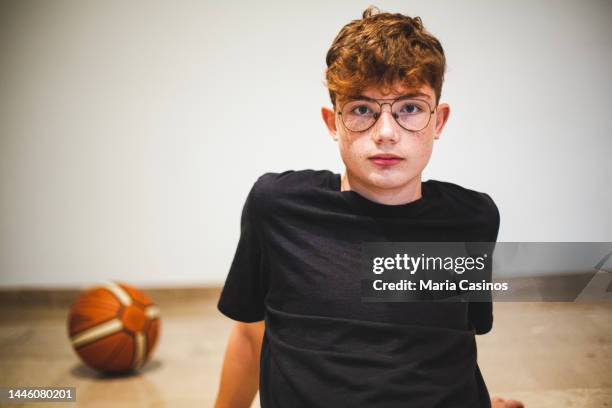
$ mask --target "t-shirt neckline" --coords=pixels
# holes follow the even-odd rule
[[[422,197],[409,203],[393,205],[374,202],[355,191],[351,190],[341,191],[341,175],[336,173],[330,172],[331,176],[331,187],[333,191],[341,196],[355,208],[365,215],[386,216],[409,216],[420,212],[429,205],[431,198],[431,187],[429,181],[421,182]]]

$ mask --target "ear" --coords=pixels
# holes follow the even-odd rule
[[[338,139],[337,130],[336,126],[335,111],[331,109],[326,107],[322,107],[321,111],[322,117],[327,128],[330,134],[335,141],[339,140]]]
[[[436,118],[434,132],[434,139],[439,139],[440,135],[441,135],[445,125],[448,120],[450,113],[450,106],[446,103],[442,103],[444,104],[439,104],[436,110]]]

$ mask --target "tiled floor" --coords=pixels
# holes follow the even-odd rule
[[[4,404],[8,407],[26,406],[111,407],[211,407],[214,401],[226,338],[232,323],[215,310],[215,294],[202,298],[174,296],[157,301],[162,310],[162,333],[154,358],[135,376],[108,378],[101,377],[81,364],[68,341],[66,330],[67,306],[48,307],[25,304],[19,305],[3,303],[0,321],[0,386],[74,386],[77,390],[77,403]],[[528,408],[591,407],[612,407],[612,302],[595,304],[563,303],[498,303],[494,306],[495,322],[492,333],[478,337],[480,366],[492,394],[523,400]]]

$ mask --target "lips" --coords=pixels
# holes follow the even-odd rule
[[[403,160],[403,158],[399,156],[391,154],[379,154],[369,157],[369,161],[370,160],[374,163],[381,166],[391,166],[396,164]]]

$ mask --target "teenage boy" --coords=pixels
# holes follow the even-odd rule
[[[360,250],[362,242],[443,242],[496,241],[500,219],[497,207],[489,196],[452,183],[433,180],[422,182],[421,175],[431,156],[434,140],[439,138],[451,112],[448,104],[439,102],[445,69],[444,51],[438,40],[424,29],[420,18],[380,12],[370,6],[359,20],[352,21],[340,31],[327,54],[327,84],[334,109],[322,108],[322,116],[331,136],[338,143],[345,170],[342,176],[327,170],[308,170],[267,173],[258,178],[248,195],[242,212],[240,240],[217,307],[223,314],[237,321],[229,337],[216,407],[249,407],[259,387],[261,408],[332,407],[491,407],[491,400],[477,364],[475,334],[487,333],[492,327],[492,303],[392,302],[361,302]],[[520,403],[497,400],[493,406],[521,407]]]

